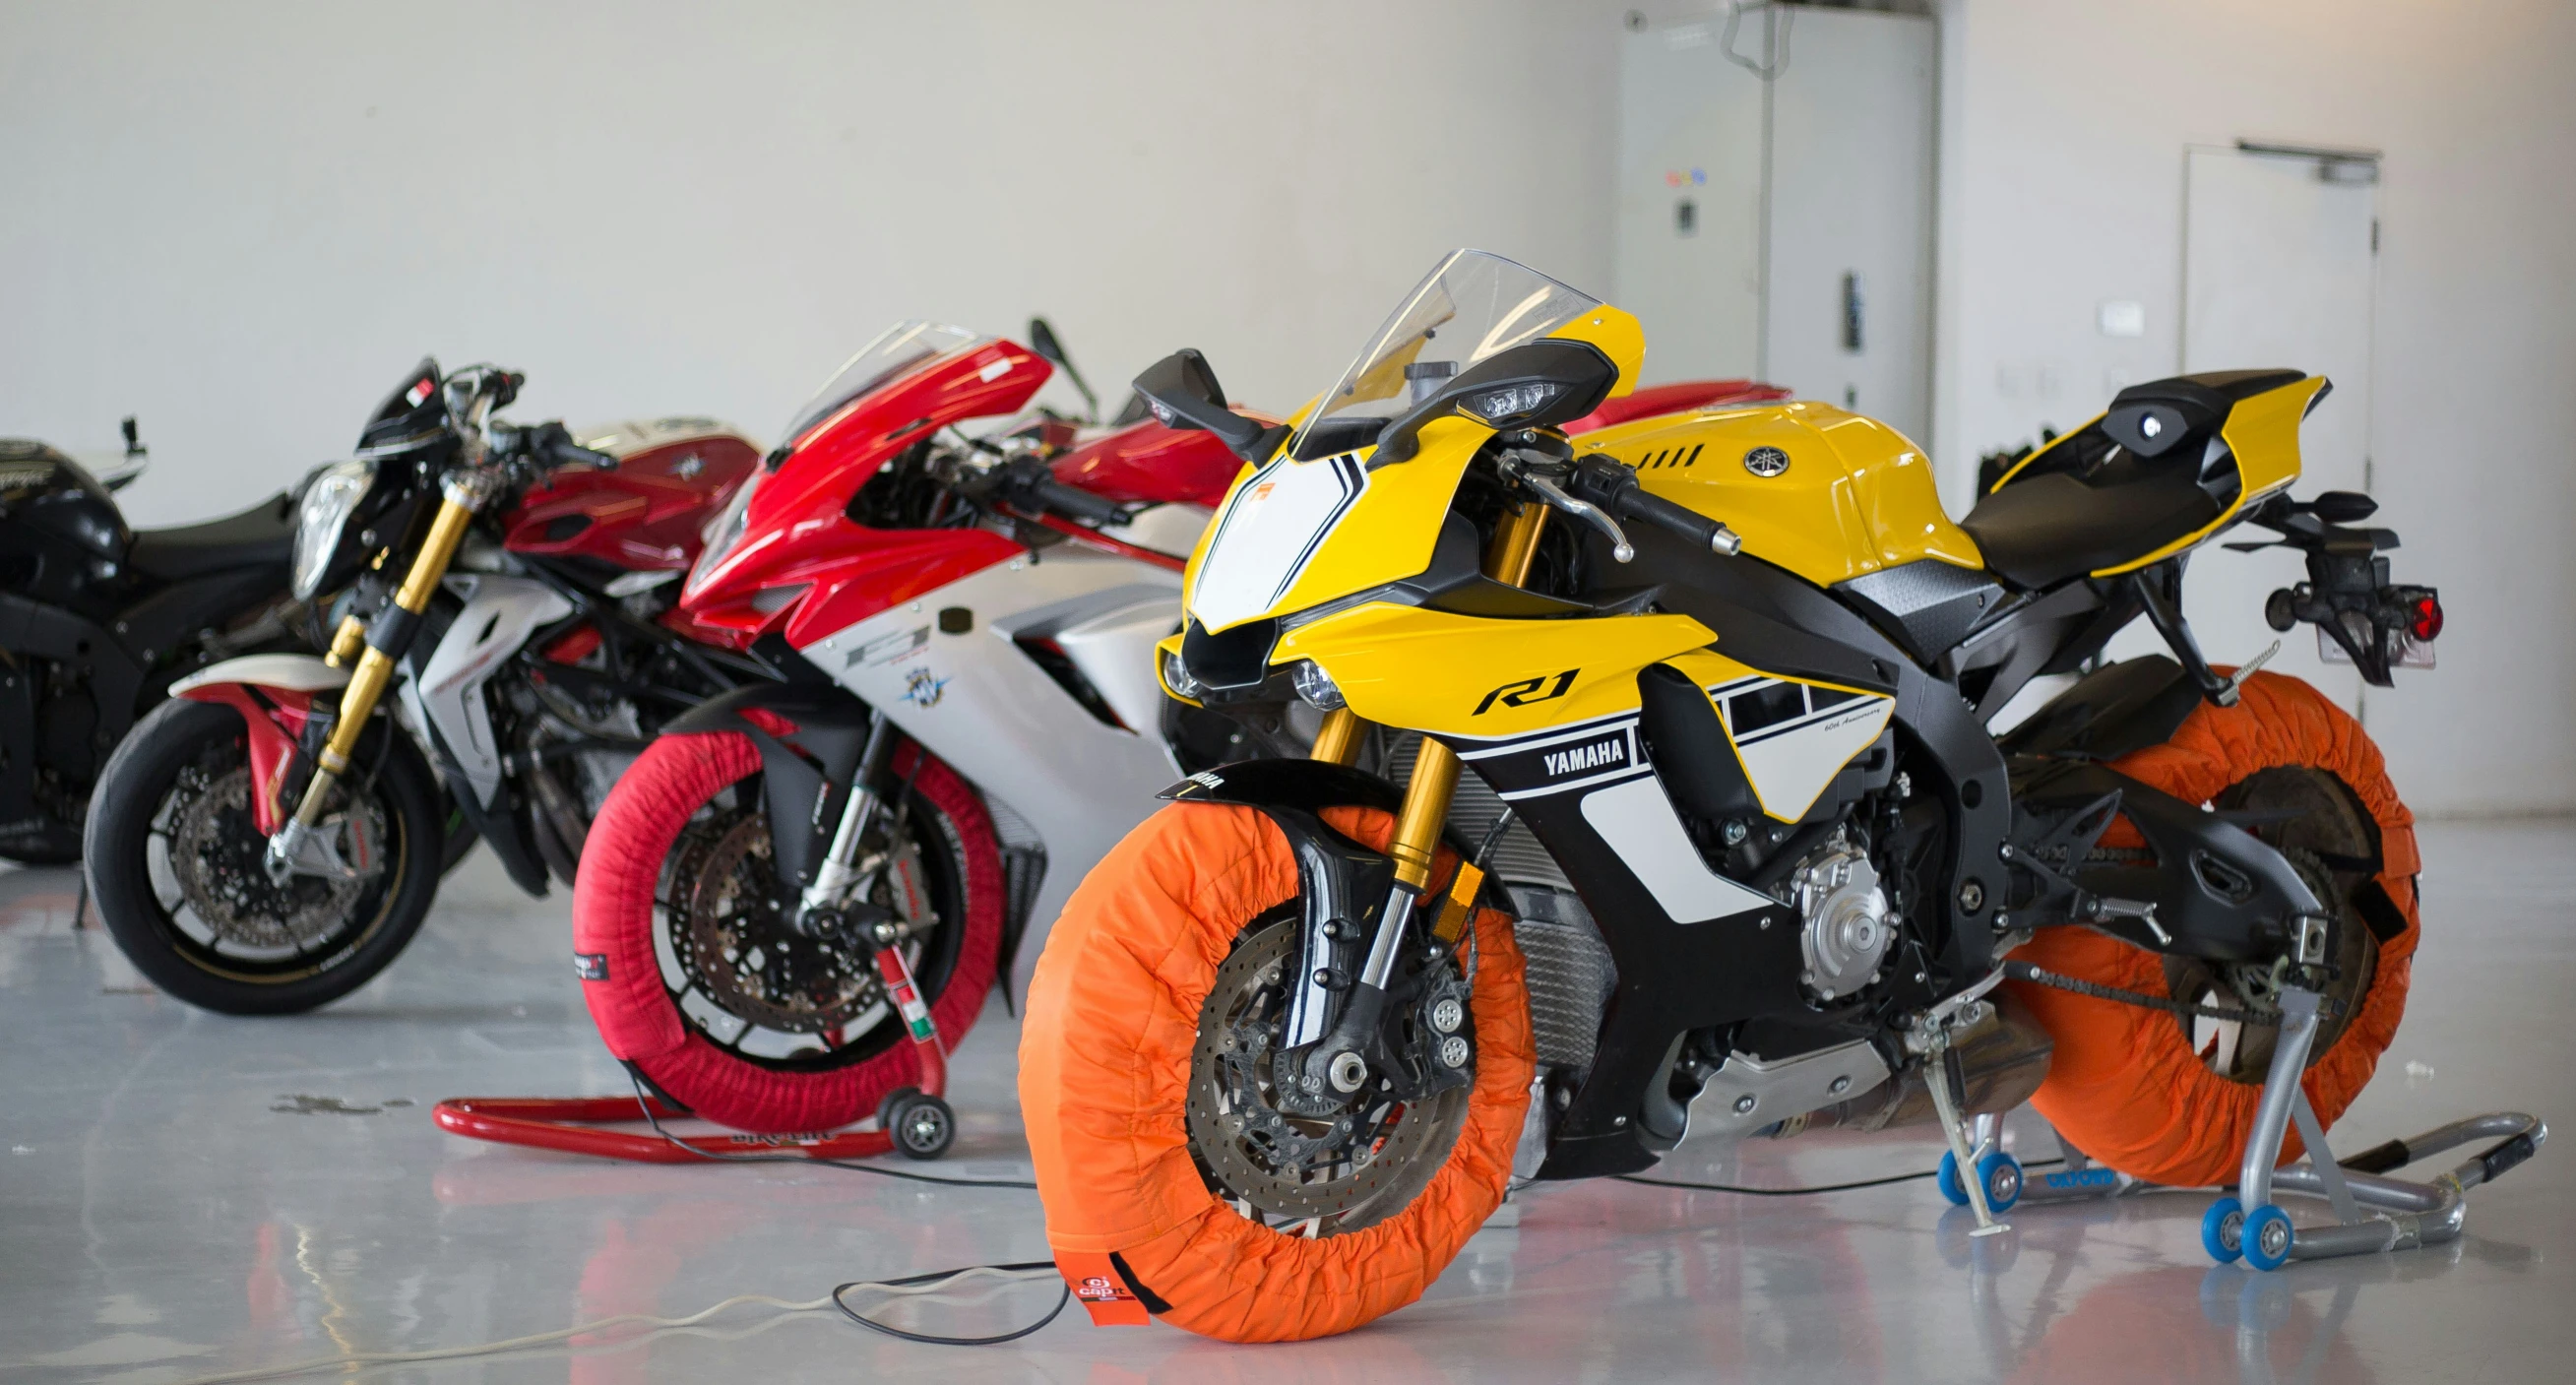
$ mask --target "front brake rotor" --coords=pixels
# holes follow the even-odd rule
[[[376,869],[349,880],[295,874],[280,885],[266,869],[267,838],[257,830],[250,811],[251,781],[246,765],[212,775],[192,765],[181,773],[168,826],[168,861],[183,899],[218,944],[254,952],[309,951],[350,925],[361,895],[381,871],[381,850],[386,839],[383,812],[371,795],[349,805],[345,791],[327,830],[345,831],[344,813],[360,813],[360,826],[378,846]]]
[[[1423,1100],[1404,1102],[1365,1093],[1328,1119],[1290,1115],[1279,1108],[1268,1057],[1286,1009],[1282,976],[1296,944],[1298,920],[1291,914],[1241,939],[1218,969],[1213,987],[1201,1010],[1184,1109],[1191,1149],[1212,1192],[1263,1220],[1313,1223],[1316,1236],[1356,1231],[1401,1211],[1446,1161],[1468,1114],[1469,1087],[1452,1087]]]

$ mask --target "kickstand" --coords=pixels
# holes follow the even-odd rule
[[[2009,1224],[1997,1220],[1991,1212],[1977,1161],[1981,1151],[1972,1147],[1969,1129],[1960,1112],[1965,1093],[1954,1095],[1952,1087],[1958,1079],[1947,1028],[1935,1026],[1927,1037],[1923,1076],[1951,1150],[1959,1184],[1964,1191],[1978,1224],[1971,1237],[1989,1237],[2009,1230]]]

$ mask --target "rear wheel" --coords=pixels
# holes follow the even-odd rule
[[[2257,673],[2233,708],[2197,707],[2168,742],[2117,760],[2113,768],[2183,799],[2239,814],[2237,821],[2281,851],[2336,919],[2335,972],[2303,1085],[2320,1121],[2330,1127],[2366,1084],[2402,1017],[2417,937],[2413,819],[2397,797],[2378,752],[2357,723],[2303,681]],[[2237,1172],[2278,1031],[2264,1024],[2185,1017],[2016,981],[2013,986],[2055,1040],[2050,1073],[2032,1102],[2076,1147],[2132,1177],[2183,1187],[2229,1182]],[[2225,1009],[2274,1008],[2279,987],[2271,967],[2161,956],[2091,930],[2055,927],[2015,955],[2050,971],[2118,988]],[[2103,838],[2110,850],[2138,850],[2143,844],[2125,822]],[[2302,1151],[2294,1129],[2280,1157],[2287,1163]]]
[[[912,1045],[865,942],[807,937],[782,911],[756,751],[747,737],[724,733],[670,736],[654,741],[612,792],[588,834],[575,893],[575,934],[587,1001],[609,1047],[672,1098],[712,1121],[750,1132],[787,1133],[831,1129],[876,1115],[887,1093],[920,1080]],[[979,798],[949,767],[905,743],[890,759],[886,803],[860,857],[878,862],[849,912],[886,927],[918,980],[944,1043],[953,1049],[973,1024],[995,975],[1004,907],[998,842]]]
[[[240,712],[227,706],[174,698],[138,722],[99,776],[87,827],[86,870],[101,918],[123,954],[152,982],[192,1005],[236,1015],[307,1011],[349,993],[381,971],[410,942],[435,897],[444,834],[440,798],[429,771],[405,740],[386,741],[380,726],[361,745],[356,768],[336,786],[323,823],[358,874],[345,880],[301,875],[274,882],[265,869],[266,838],[254,825],[245,730]]]
[[[1534,1066],[1523,964],[1504,914],[1483,909],[1455,953],[1427,963],[1409,1000],[1407,1042],[1466,1081],[1407,1102],[1365,1085],[1346,1101],[1282,1091],[1271,1062],[1297,952],[1297,864],[1283,835],[1256,809],[1176,804],[1144,822],[1087,877],[1052,930],[1032,983],[1021,1051],[1021,1096],[1051,1242],[1061,1253],[1111,1256],[1150,1310],[1189,1330],[1235,1341],[1303,1339],[1347,1331],[1415,1300],[1503,1198]],[[1387,814],[1333,808],[1325,821],[1365,843],[1382,846],[1391,825]]]

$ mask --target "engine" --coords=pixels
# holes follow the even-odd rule
[[[1896,931],[1888,899],[1866,854],[1838,836],[1797,868],[1790,881],[1791,899],[1802,920],[1803,983],[1818,999],[1831,1000],[1852,994],[1874,981]]]

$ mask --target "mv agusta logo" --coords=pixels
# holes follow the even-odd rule
[[[1471,715],[1482,715],[1497,705],[1516,708],[1556,699],[1566,695],[1579,671],[1577,667],[1552,675],[1542,675],[1508,683],[1487,693]]]

